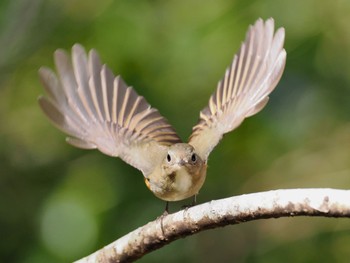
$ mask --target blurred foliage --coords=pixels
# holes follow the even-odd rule
[[[102,0],[2,0],[0,5],[0,231],[2,238],[0,249],[0,262],[65,262],[83,257],[160,215],[165,204],[153,196],[144,185],[141,173],[119,160],[107,157],[96,151],[83,151],[65,144],[63,135],[52,126],[40,111],[36,99],[43,91],[37,76],[37,70],[41,65],[53,66],[52,54],[56,48],[69,49],[76,42],[98,50],[104,62],[119,74],[165,116],[169,119],[183,139],[187,138],[198,117],[199,110],[203,108],[244,37],[247,27],[258,18],[275,17],[276,27],[284,26],[286,30],[287,63],[285,72],[267,107],[259,114],[245,121],[238,130],[227,136],[211,155],[207,180],[198,198],[200,202],[251,192],[282,188],[325,187],[350,188],[350,2],[346,0],[303,1],[279,0],[158,1],[154,0],[124,1]],[[348,219],[292,218],[254,222],[204,232],[175,242],[141,259],[140,262],[198,262],[346,262],[350,257],[350,227]],[[185,203],[171,204],[171,210],[176,211]]]

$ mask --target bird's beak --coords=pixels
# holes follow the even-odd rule
[[[187,167],[191,166],[191,165],[189,161],[185,159],[182,159],[178,162],[178,166],[183,167]]]
[[[179,166],[183,166],[187,164],[187,162],[185,160],[181,159],[178,163]]]

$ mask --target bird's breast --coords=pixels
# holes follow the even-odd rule
[[[164,170],[158,171],[153,173],[149,176],[150,182],[145,181],[148,187],[157,197],[166,201],[177,201],[185,199],[197,194],[202,186],[205,180],[206,174],[206,166],[205,164],[195,172],[191,172],[184,166],[169,174],[165,173],[164,174]],[[153,182],[153,186],[152,188],[151,182]]]
[[[188,172],[185,168],[182,168],[175,172],[173,187],[177,192],[181,193],[185,193],[189,191],[193,185],[193,176],[190,174]]]

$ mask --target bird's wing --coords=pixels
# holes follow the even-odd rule
[[[94,49],[87,55],[83,47],[77,44],[72,47],[72,62],[64,50],[57,50],[54,54],[58,77],[49,68],[40,68],[39,75],[47,93],[47,97],[39,96],[39,104],[46,115],[58,128],[70,136],[67,139],[68,143],[80,148],[89,149],[97,149],[110,156],[117,156],[147,175],[160,160],[169,146],[174,143],[181,142],[175,131],[168,122],[158,111],[150,106],[145,99],[137,94],[132,88],[127,86],[120,76],[115,77],[109,68],[101,63],[98,55]]]
[[[210,98],[208,106],[201,111],[199,122],[193,129],[189,142],[203,160],[207,160],[209,154],[218,143],[224,134],[231,131],[239,126],[244,119],[257,113],[262,110],[268,101],[268,96],[274,89],[281,77],[286,61],[286,52],[283,48],[285,33],[283,28],[279,28],[274,35],[274,20],[271,18],[265,22],[261,19],[257,20],[255,24],[249,28],[245,41],[242,45],[237,55],[235,55],[232,63],[227,69],[223,78],[218,84],[217,89]]]

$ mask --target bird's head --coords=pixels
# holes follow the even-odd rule
[[[163,168],[166,172],[166,173],[170,174],[184,168],[191,174],[197,172],[201,167],[203,163],[202,159],[197,155],[194,148],[190,145],[186,143],[176,143],[178,144],[171,145],[168,150],[166,155],[163,161]]]

